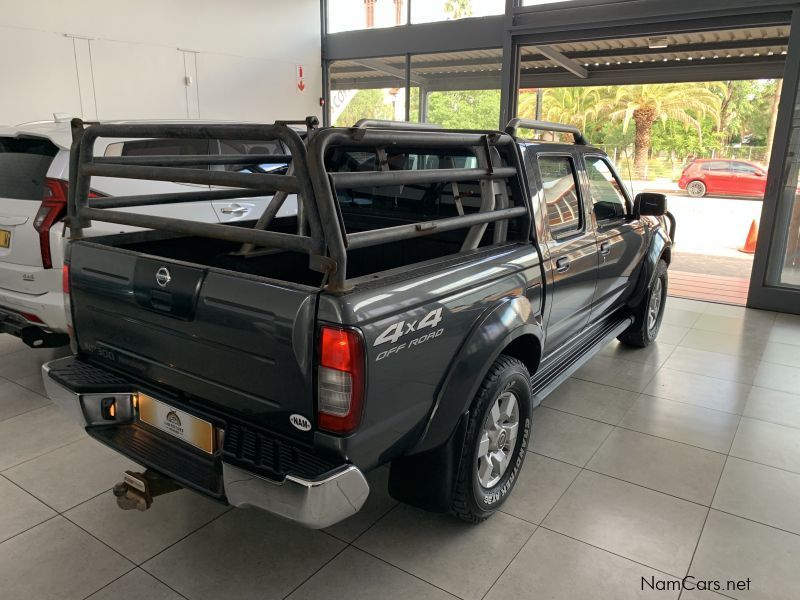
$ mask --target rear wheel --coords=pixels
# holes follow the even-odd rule
[[[646,347],[656,339],[661,323],[666,302],[668,279],[666,262],[662,260],[657,265],[656,274],[647,292],[639,305],[634,308],[634,321],[630,328],[621,334],[617,339],[624,344],[635,347]]]
[[[492,366],[481,385],[471,407],[451,511],[454,515],[468,522],[477,523],[486,519],[499,509],[513,489],[526,454],[530,434],[532,403],[529,372],[519,360],[502,354]]]
[[[702,181],[696,180],[688,183],[686,187],[686,190],[689,196],[698,198],[705,196],[707,192],[707,187]]]

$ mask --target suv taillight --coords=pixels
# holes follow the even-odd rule
[[[320,344],[319,365],[317,374],[318,384],[318,409],[317,420],[319,428],[333,433],[342,434],[352,433],[360,424],[364,397],[364,355],[362,338],[356,330],[327,326],[322,326],[320,330]]]
[[[34,218],[33,227],[39,234],[42,264],[45,269],[52,268],[52,257],[50,245],[50,230],[54,224],[65,216],[67,209],[68,182],[58,179],[46,178],[44,184],[44,192],[42,202]],[[91,190],[88,196],[93,199],[104,196]]]
[[[46,178],[44,184],[44,194],[42,202],[32,224],[39,235],[42,265],[46,269],[52,268],[52,259],[49,234],[52,226],[66,214],[67,198],[67,182],[56,179]]]

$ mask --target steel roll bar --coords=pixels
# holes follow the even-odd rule
[[[269,163],[289,163],[292,159],[291,155],[285,154],[251,154],[243,155],[225,155],[221,156],[205,155],[182,155],[178,156],[168,155],[159,156],[155,155],[139,156],[97,157],[93,160],[94,164],[119,165],[163,166],[210,165],[247,165]]]
[[[246,256],[263,248],[309,253],[309,267],[326,275],[322,282],[330,292],[347,290],[347,251],[456,229],[471,228],[464,242],[467,250],[477,247],[488,223],[499,222],[494,241],[505,241],[505,223],[512,219],[531,218],[527,206],[509,206],[506,183],[518,178],[520,156],[513,136],[497,131],[441,130],[426,124],[402,124],[365,120],[358,127],[318,129],[314,120],[265,124],[86,124],[77,118],[73,120],[67,221],[72,239],[80,239],[93,220],[242,243],[237,254]],[[479,182],[481,191],[480,211],[451,217],[347,234],[335,189],[442,183],[454,185],[467,181]],[[120,139],[160,138],[282,141],[290,154],[149,156],[94,157],[95,140],[102,137]],[[429,148],[446,154],[451,151],[470,152],[478,157],[478,167],[407,170],[382,170],[349,172],[328,172],[326,158],[333,147],[348,149],[369,149],[385,156],[387,148],[405,148],[423,152]],[[272,194],[270,203],[253,229],[114,210],[118,208],[252,197]],[[113,177],[219,186],[226,189],[90,198],[91,177]],[[290,194],[298,194],[298,232],[292,235],[266,229]],[[276,162],[288,165],[286,174],[251,173],[189,168],[193,166],[253,164]],[[304,122],[309,129],[305,140],[290,125]],[[510,166],[503,166],[502,150]],[[518,181],[521,190],[525,182]]]
[[[307,154],[305,144],[299,133],[286,122],[269,125],[257,124],[93,124],[86,127],[80,119],[73,119],[71,125],[73,136],[70,160],[70,182],[68,194],[68,222],[71,238],[82,238],[84,228],[90,227],[92,219],[180,233],[287,249],[306,249],[310,254],[310,267],[317,270],[330,269],[324,258],[325,246],[319,214],[308,176]],[[119,207],[144,205],[142,197],[131,196],[92,202],[94,209],[89,206],[90,180],[94,176],[140,179],[221,186],[232,189],[206,192],[201,196],[196,192],[181,194],[150,194],[146,199],[148,204],[162,204],[209,199],[229,199],[273,194],[279,192],[299,194],[302,204],[298,208],[308,223],[310,236],[299,244],[285,239],[288,235],[266,231],[242,230],[230,237],[228,226],[110,211],[97,206]],[[289,150],[292,165],[299,176],[206,170],[144,164],[140,157],[94,157],[94,143],[100,137],[129,139],[146,138],[160,138],[282,141]],[[233,163],[216,162],[220,157],[203,158],[203,164],[247,164],[254,158],[248,155],[225,156]],[[197,159],[193,157],[170,157],[166,164],[179,165],[181,158]],[[287,155],[264,155],[283,159]],[[315,123],[308,118],[305,123],[311,127]],[[240,187],[249,190],[242,195]],[[303,236],[289,236],[300,240]]]

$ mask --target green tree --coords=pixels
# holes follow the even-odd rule
[[[721,102],[720,97],[703,84],[641,84],[618,87],[613,97],[601,102],[597,109],[601,113],[607,113],[609,118],[619,120],[623,123],[623,130],[627,130],[631,121],[635,124],[634,151],[634,170],[637,178],[646,179],[647,175],[653,125],[658,120],[665,121],[670,119],[689,127],[694,127],[700,135],[702,131],[701,121],[707,115],[718,121]]]
[[[428,122],[439,124],[447,128],[488,129],[497,129],[500,115],[500,90],[467,90],[465,91],[443,91],[430,93],[428,97]]]
[[[473,12],[472,5],[472,0],[445,0],[444,9],[446,14],[452,19],[458,19],[472,16]]]
[[[365,118],[391,120],[394,119],[394,109],[391,103],[385,102],[385,90],[381,89],[364,89],[359,91],[351,100],[347,106],[333,124],[336,126],[344,126],[348,127],[354,124],[360,119]]]

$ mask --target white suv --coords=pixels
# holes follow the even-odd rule
[[[14,127],[0,127],[0,331],[19,336],[31,347],[53,347],[68,344],[67,329],[61,285],[66,228],[63,221],[66,211],[69,153],[71,142],[70,123],[57,121],[25,124]],[[136,140],[98,139],[95,148],[96,154],[102,156],[237,154],[289,154],[280,142],[158,139]],[[233,200],[207,201],[126,208],[121,210],[207,222],[223,222],[255,220],[262,214],[272,196]],[[92,182],[92,192],[98,196],[134,195],[186,190],[187,184],[96,177]],[[84,232],[88,236],[104,235],[130,229],[98,222]],[[279,217],[296,215],[296,197],[289,197],[278,213]],[[285,168],[286,164],[266,164],[244,170],[270,172]],[[242,170],[242,166],[226,165],[209,168]]]

